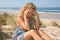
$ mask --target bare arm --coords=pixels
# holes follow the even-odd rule
[[[26,28],[28,28],[29,31],[30,29],[30,28],[27,17],[24,15],[24,21]]]
[[[24,12],[24,16],[23,17],[19,16],[18,16],[17,20],[18,26],[19,24],[22,28],[23,26],[23,29],[28,30],[26,31],[30,30],[30,26],[29,25],[27,16],[29,15],[30,10],[27,10],[27,8]],[[23,21],[23,19],[24,19],[24,20]]]
[[[22,17],[18,16],[17,19],[17,24],[22,27],[24,28],[22,29],[29,30],[30,30],[27,20],[28,19],[24,17],[24,21]]]
[[[38,16],[37,12],[35,17],[36,25],[36,29],[39,30],[40,24],[39,14]]]
[[[32,24],[33,22],[32,26],[32,30],[33,28],[35,31],[36,23],[36,22],[34,18],[32,18]]]

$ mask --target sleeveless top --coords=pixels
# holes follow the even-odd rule
[[[30,19],[29,23],[30,29],[34,28],[32,26],[33,22],[32,24],[32,19]]]

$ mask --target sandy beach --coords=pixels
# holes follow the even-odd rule
[[[54,13],[54,12],[38,12],[39,13],[40,21],[41,21],[41,27],[39,28],[44,31],[48,36],[51,37],[52,40],[60,40],[60,13]],[[15,10],[15,11],[12,11],[10,10],[8,11],[6,10],[6,11],[2,11],[1,9],[0,14],[3,14],[6,13],[10,15],[14,15],[17,16],[18,15],[18,11]],[[14,27],[11,26],[11,27],[7,26],[7,28],[6,28],[6,24],[5,27],[1,27],[6,29],[2,29],[2,30],[8,30],[10,28],[13,33],[12,29],[14,29]],[[11,28],[13,28],[11,29]],[[9,25],[10,25],[10,24]],[[4,32],[4,31],[3,31]],[[8,32],[8,31],[7,31]]]

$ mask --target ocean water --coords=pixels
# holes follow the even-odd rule
[[[46,15],[40,14],[40,18],[44,18],[47,19],[45,18],[49,19],[53,18],[54,19],[60,19],[60,8],[37,8],[36,10],[39,12],[44,12],[48,13],[49,11],[49,15]],[[0,7],[0,10],[5,10],[3,11],[8,10],[6,11],[10,10],[14,10],[19,11],[20,8],[14,7],[6,7],[8,8],[4,7]],[[50,14],[50,12],[51,12],[51,13]]]
[[[40,7],[35,9],[39,12],[59,12],[60,14],[60,7],[54,7],[42,8],[40,8]],[[17,7],[0,7],[0,10],[19,10],[21,8]]]
[[[52,8],[37,8],[37,11],[40,12],[59,12],[60,14],[60,8],[56,8],[55,6],[55,8],[51,7]]]

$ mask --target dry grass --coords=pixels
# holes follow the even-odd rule
[[[40,20],[42,24],[42,25],[49,26],[55,26],[60,27],[60,19],[40,19]]]

